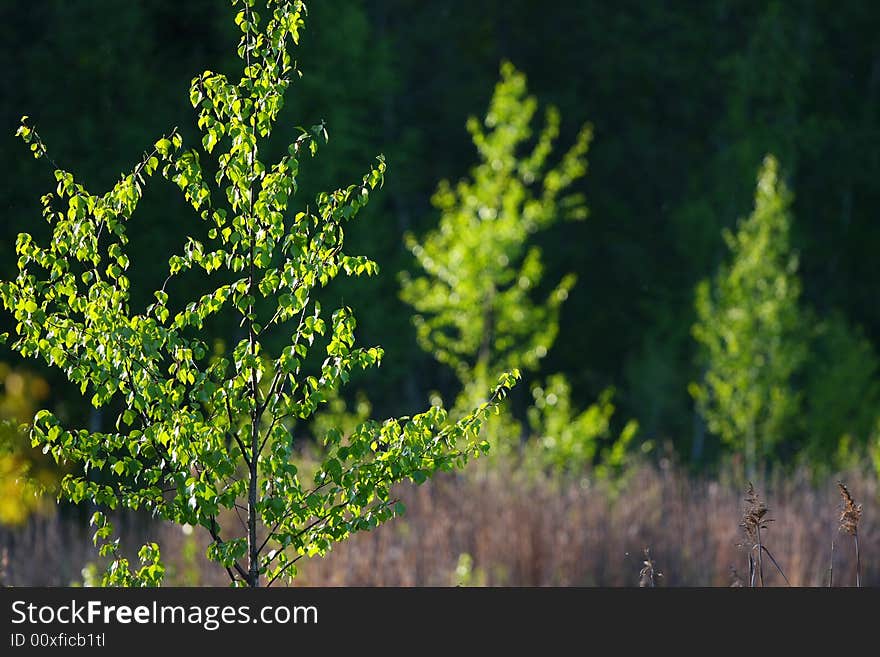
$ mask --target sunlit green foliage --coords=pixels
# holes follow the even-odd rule
[[[16,319],[14,350],[60,369],[98,407],[120,408],[113,432],[69,428],[46,409],[35,414],[31,440],[58,460],[80,465],[82,473],[65,476],[60,495],[74,503],[88,501],[106,509],[147,509],[163,519],[204,528],[213,538],[207,556],[225,568],[233,584],[253,586],[294,576],[299,558],[322,554],[355,531],[373,528],[403,510],[390,493],[392,484],[408,479],[420,483],[439,470],[454,469],[489,448],[476,440],[480,425],[515,382],[519,372],[502,373],[489,397],[453,423],[437,406],[412,417],[364,422],[346,437],[333,427],[323,436],[324,459],[311,481],[302,480],[293,461],[292,423],[307,420],[358,371],[380,364],[382,348],[355,346],[355,318],[347,306],[325,314],[315,293],[338,275],[373,275],[379,268],[370,258],[343,253],[344,230],[383,182],[386,167],[382,156],[358,183],[318,196],[296,213],[291,210],[302,158],[315,155],[327,134],[322,123],[302,130],[283,157],[273,163],[262,162],[258,145],[272,133],[290,81],[299,75],[288,50],[303,28],[306,7],[297,0],[232,0],[241,37],[237,52],[245,67],[239,81],[208,70],[194,79],[189,94],[202,134],[201,144],[187,148],[176,129],[161,138],[106,194],[91,194],[73,174],[55,166],[56,189],[42,198],[44,213],[53,233],[45,247],[25,232],[17,240],[19,276],[0,285],[3,303]],[[169,275],[144,313],[133,312],[130,302],[128,223],[156,171],[176,185],[209,228],[207,242],[187,237],[180,253],[169,258]],[[142,567],[134,571],[122,554],[106,516],[99,511],[92,520],[102,555],[113,558],[104,583],[123,585],[156,585],[164,576],[157,545],[149,543],[138,552]],[[215,316],[232,315],[245,335],[220,357],[212,353],[205,330]],[[42,141],[25,116],[19,134],[38,158],[50,158]],[[214,291],[192,299],[189,281],[195,273],[214,280]],[[274,335],[284,336],[288,345],[273,356],[262,346]],[[214,155],[216,175],[207,175],[201,161]]]
[[[777,160],[768,155],[758,175],[754,209],[750,216],[740,222],[735,233],[726,230],[724,237],[730,252],[729,261],[722,265],[711,283],[707,280],[700,283],[696,296],[697,321],[692,333],[700,346],[704,373],[704,381],[690,385],[690,389],[711,432],[717,435],[728,449],[744,453],[747,468],[752,470],[775,450],[791,433],[802,406],[802,394],[794,388],[793,379],[806,359],[807,346],[803,315],[799,307],[801,286],[797,274],[797,259],[790,249],[790,194],[779,177]]]
[[[541,249],[531,242],[532,235],[564,219],[584,219],[588,212],[583,197],[569,188],[587,172],[586,154],[591,136],[591,126],[582,127],[573,146],[554,165],[550,164],[560,128],[560,113],[553,107],[546,109],[544,128],[535,136],[531,126],[539,104],[528,92],[525,76],[505,61],[484,121],[471,117],[466,124],[481,161],[458,183],[441,182],[432,200],[440,214],[439,225],[420,240],[408,235],[408,244],[422,270],[419,276],[402,275],[402,298],[416,310],[415,322],[421,347],[454,370],[462,386],[455,408],[468,408],[495,373],[514,367],[535,373],[557,338],[561,308],[576,280],[573,275],[564,276],[548,293],[543,290],[544,266]],[[578,472],[592,465],[603,442],[611,436],[612,390],[605,391],[600,402],[579,413],[571,408],[569,383],[558,373],[532,389],[536,404],[528,411],[531,435],[525,455],[530,464]],[[503,453],[518,450],[521,438],[529,435],[509,411],[492,420],[487,433]],[[635,423],[626,428],[620,443],[623,450],[635,432]]]
[[[598,401],[581,412],[572,408],[570,386],[564,375],[556,374],[549,377],[544,385],[535,385],[532,390],[535,404],[527,410],[532,439],[526,447],[529,460],[561,472],[582,472],[591,465],[596,464],[598,473],[603,474],[621,468],[625,463],[631,443],[638,429],[638,423],[634,420],[628,421],[619,436],[613,439],[611,422],[615,409],[613,402],[613,389],[609,388],[602,392]]]
[[[410,235],[407,242],[423,272],[402,278],[402,298],[417,311],[415,319],[420,344],[440,361],[452,367],[462,385],[479,387],[498,373],[513,368],[535,370],[558,334],[560,308],[576,279],[567,275],[540,301],[536,301],[544,271],[541,249],[529,243],[529,237],[564,218],[580,219],[587,216],[583,196],[569,191],[571,184],[586,173],[586,154],[592,130],[587,125],[581,130],[574,144],[554,167],[548,161],[559,133],[560,116],[553,106],[546,111],[545,125],[528,153],[522,152],[534,135],[530,124],[538,108],[537,99],[527,94],[526,78],[506,62],[484,121],[471,117],[466,125],[481,159],[467,178],[455,183],[441,182],[432,200],[440,215],[439,225],[420,240]],[[471,389],[463,397],[472,398]]]

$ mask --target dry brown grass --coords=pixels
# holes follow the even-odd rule
[[[731,568],[747,570],[747,556],[739,547],[740,488],[732,481],[693,480],[671,467],[659,468],[644,466],[631,471],[619,491],[606,484],[583,485],[574,481],[563,485],[525,480],[513,472],[473,469],[466,474],[445,478],[406,493],[407,517],[337,548],[327,559],[309,562],[302,570],[301,583],[319,585],[446,585],[451,583],[459,554],[468,553],[491,585],[637,586],[644,546],[651,545],[652,560],[663,564],[663,586],[730,586]],[[774,554],[794,586],[827,586],[828,545],[836,529],[836,513],[829,501],[834,498],[834,484],[813,486],[804,472],[792,478],[770,481],[764,487],[776,510],[773,534]],[[850,474],[865,498],[877,499],[877,486],[873,476]],[[880,549],[880,527],[862,527],[863,542],[876,555]],[[878,560],[873,560],[865,581],[880,583]],[[785,585],[779,573],[765,573],[767,585]],[[853,567],[847,555],[838,557],[838,567]]]
[[[670,465],[634,467],[619,484],[529,477],[513,469],[474,463],[466,472],[443,476],[420,487],[400,487],[399,494],[408,507],[407,514],[371,532],[358,534],[324,558],[306,561],[300,569],[298,585],[379,586],[452,586],[460,580],[461,555],[468,554],[474,575],[469,580],[495,586],[638,586],[645,565],[644,547],[651,546],[650,561],[662,565],[663,578],[654,577],[658,586],[733,586],[745,584],[739,573],[748,571],[747,556],[739,547],[742,486],[727,475],[715,481],[691,478]],[[791,477],[772,477],[758,484],[775,513],[772,534],[773,554],[794,586],[828,586],[829,544],[837,534],[840,518],[835,479],[815,486],[804,472]],[[0,530],[0,551],[7,550],[6,584],[18,585],[66,585],[81,579],[82,564],[95,558],[87,529],[59,516],[35,519],[19,531]],[[226,585],[225,573],[202,557],[208,540],[199,532],[186,537],[177,526],[163,525],[158,528],[158,539],[169,568],[169,584]],[[857,531],[862,547],[861,584],[880,585],[880,527],[872,510],[880,504],[875,476],[849,471],[844,478],[866,505]],[[131,521],[122,529],[123,543],[133,549],[151,532],[141,521]],[[856,556],[850,551],[835,552],[835,572],[856,573]],[[786,584],[776,570],[764,571],[767,586]],[[834,585],[851,585],[855,582],[835,576]]]

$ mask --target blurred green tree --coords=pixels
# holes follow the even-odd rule
[[[618,436],[614,437],[612,426],[612,418],[616,409],[613,403],[614,388],[606,388],[595,403],[580,412],[571,406],[571,385],[563,374],[555,374],[548,377],[544,383],[532,387],[534,403],[527,411],[531,436],[524,448],[527,462],[560,473],[582,474],[595,464],[597,475],[602,476],[619,474],[629,461],[631,444],[640,426],[636,420],[628,420]]]
[[[474,404],[480,390],[500,372],[513,368],[536,374],[558,335],[561,308],[575,282],[575,275],[567,275],[546,293],[544,282],[543,251],[530,240],[535,234],[564,219],[585,219],[588,211],[583,196],[568,189],[587,172],[586,155],[593,130],[587,124],[581,128],[574,143],[555,166],[549,164],[560,129],[560,112],[552,105],[546,110],[544,128],[535,136],[531,126],[539,105],[536,98],[528,93],[526,77],[509,62],[504,62],[485,119],[469,118],[466,125],[481,161],[456,185],[441,181],[432,201],[440,214],[439,225],[419,240],[409,234],[406,241],[422,271],[417,276],[401,273],[401,297],[417,311],[413,317],[420,346],[454,371],[462,387],[453,408],[458,413]],[[533,389],[535,405],[528,413],[534,437],[527,455],[539,464],[577,471],[593,463],[601,439],[609,436],[612,390],[605,390],[599,403],[578,414],[571,408],[570,387],[564,376],[558,373]],[[492,420],[488,435],[496,441],[501,453],[518,447],[523,429],[509,411]],[[628,443],[635,431],[634,423],[624,431]]]
[[[804,316],[799,306],[801,287],[797,274],[797,257],[790,250],[790,194],[779,177],[777,160],[767,155],[758,175],[754,209],[750,216],[739,222],[736,232],[724,231],[724,237],[730,251],[730,261],[721,266],[712,281],[705,280],[698,285],[696,293],[697,322],[693,328],[693,336],[699,345],[704,377],[700,383],[691,383],[690,390],[711,432],[718,436],[727,448],[744,453],[747,471],[752,475],[759,463],[772,456],[786,438],[794,435],[802,407],[802,393],[795,389],[794,380],[806,360],[808,335],[804,327]]]
[[[540,301],[534,301],[542,282],[544,267],[540,248],[529,244],[530,236],[564,218],[583,219],[588,215],[582,194],[566,193],[572,182],[586,173],[586,156],[592,129],[584,125],[577,139],[555,167],[547,162],[559,133],[560,115],[554,106],[547,109],[544,126],[529,154],[519,153],[533,136],[531,123],[539,105],[535,97],[527,94],[526,77],[506,61],[484,120],[470,117],[466,125],[481,159],[466,178],[453,185],[444,180],[439,185],[432,201],[440,213],[439,225],[420,240],[409,234],[406,241],[423,273],[413,277],[405,271],[401,277],[401,297],[417,311],[414,319],[420,346],[453,369],[463,389],[459,401],[469,405],[476,391],[499,373],[515,367],[534,372],[559,333],[559,311],[576,279],[568,274]]]

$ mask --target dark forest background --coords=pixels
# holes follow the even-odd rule
[[[303,170],[300,200],[357,179],[380,151],[389,163],[386,185],[349,235],[350,252],[369,254],[382,267],[380,277],[342,282],[329,291],[356,309],[362,344],[382,344],[387,355],[382,367],[352,384],[368,395],[377,416],[414,411],[434,389],[454,396],[455,379],[417,346],[409,308],[400,301],[397,273],[414,265],[401,237],[407,230],[421,236],[438,222],[429,199],[439,180],[464,177],[477,158],[464,126],[467,116],[484,114],[503,60],[508,59],[528,76],[530,93],[559,107],[563,118],[561,144],[570,143],[583,122],[594,125],[588,176],[576,183],[591,209],[587,221],[558,224],[540,236],[550,281],[574,271],[579,280],[563,310],[559,339],[543,364],[546,372],[565,372],[578,405],[587,406],[610,384],[617,389],[618,420],[639,419],[639,439],[669,444],[687,461],[702,430],[687,385],[700,377],[693,338],[695,284],[713,273],[727,254],[720,232],[751,211],[756,172],[766,152],[775,153],[794,196],[793,244],[799,254],[805,304],[823,317],[835,317],[848,335],[880,342],[878,202],[880,191],[880,6],[856,1],[781,2],[713,0],[690,2],[475,0],[313,0],[298,58],[304,77],[292,86],[278,132],[282,147],[295,133],[294,126],[326,122],[331,142]],[[23,113],[31,116],[59,166],[75,171],[90,190],[105,190],[163,133],[178,125],[189,142],[195,138],[195,115],[186,98],[191,78],[206,69],[236,72],[236,28],[221,0],[116,0],[3,2],[0,26],[0,166],[5,176],[0,191],[0,280],[15,276],[15,235],[23,230],[46,237],[38,198],[54,187],[51,171],[12,136]],[[199,222],[170,183],[153,184],[130,227],[134,309],[141,310],[167,273],[167,258],[181,249],[183,235],[201,230]],[[75,422],[99,422],[74,390],[47,370],[51,405]],[[848,421],[871,400],[868,391],[829,383],[826,408]],[[806,369],[818,375],[847,357],[819,342]],[[874,425],[851,428],[866,434]]]

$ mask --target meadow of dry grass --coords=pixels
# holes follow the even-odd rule
[[[744,485],[727,475],[713,481],[690,477],[671,465],[634,467],[616,484],[528,476],[514,469],[475,463],[465,472],[444,476],[420,486],[399,489],[408,512],[374,531],[357,535],[324,558],[311,559],[301,567],[297,585],[446,586],[458,584],[508,586],[638,586],[644,565],[644,547],[650,547],[657,586],[730,586],[735,568],[743,582],[748,579],[747,551],[737,545],[746,539],[739,525],[744,509]],[[864,508],[858,530],[862,586],[880,585],[880,525],[877,520],[880,496],[875,476],[851,471],[816,484],[804,473],[755,482],[772,520],[761,536],[794,586],[827,586],[832,543],[834,539],[834,586],[855,586],[855,558],[851,537],[839,530],[842,501],[836,482],[841,478]],[[6,553],[1,578],[9,585],[68,585],[82,580],[82,565],[96,558],[85,527],[63,514],[33,519],[23,529],[0,531],[0,552]],[[159,525],[154,533],[148,520],[130,518],[121,525],[123,544],[132,548],[156,534],[169,567],[168,584],[225,585],[225,573],[203,558],[206,537],[197,530],[189,535],[172,525]],[[778,573],[765,566],[766,585],[785,585]]]

